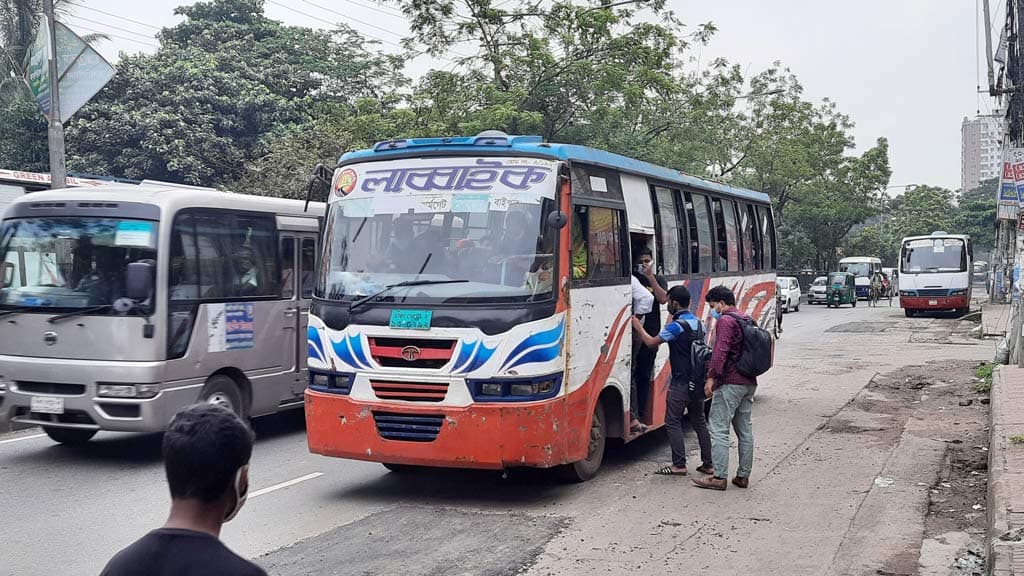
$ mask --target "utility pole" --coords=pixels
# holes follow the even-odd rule
[[[46,24],[49,34],[49,47],[48,70],[50,94],[50,116],[48,126],[48,141],[51,184],[52,189],[66,188],[65,142],[60,107],[60,102],[57,54],[57,46],[53,0],[43,0],[43,6]]]

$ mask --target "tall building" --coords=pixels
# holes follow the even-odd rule
[[[991,116],[980,116],[973,120],[964,117],[962,124],[962,157],[961,190],[965,191],[977,187],[980,182],[987,179],[999,177],[1001,173],[1001,147],[1002,131],[1001,122],[998,118]]]

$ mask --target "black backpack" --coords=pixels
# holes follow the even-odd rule
[[[698,323],[698,328],[695,332],[688,323],[684,322],[678,322],[691,339],[690,364],[690,372],[689,383],[692,390],[695,384],[703,387],[707,377],[708,364],[710,364],[712,353],[712,348],[707,345],[702,324]]]
[[[770,333],[759,326],[752,320],[735,313],[727,313],[740,324],[742,335],[742,350],[739,356],[735,361],[735,367],[738,372],[748,377],[757,377],[768,371],[772,366],[772,339]]]

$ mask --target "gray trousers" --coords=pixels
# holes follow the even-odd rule
[[[716,478],[727,478],[729,470],[729,458],[730,438],[729,429],[731,424],[737,435],[739,463],[736,475],[742,477],[749,477],[752,469],[754,442],[752,424],[752,407],[756,386],[726,384],[715,390],[710,413],[710,432],[713,443],[713,458]]]
[[[703,406],[704,394],[703,389],[691,391],[686,384],[673,382],[669,388],[665,420],[665,426],[671,448],[673,465],[677,467],[686,467],[687,457],[685,442],[685,435],[682,424],[684,412],[688,412],[688,419],[697,437],[701,455],[702,465],[709,468],[712,466],[712,452],[710,435],[705,421]]]

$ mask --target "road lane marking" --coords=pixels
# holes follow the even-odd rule
[[[250,493],[248,497],[250,499],[292,486],[305,481],[317,478],[324,474],[321,472],[316,472],[277,484],[268,487],[254,492]]]
[[[0,445],[4,444],[17,442],[25,440],[33,439],[42,437],[46,436],[45,432],[44,434],[37,434],[25,436],[22,436],[15,438],[3,440],[0,440]]]

